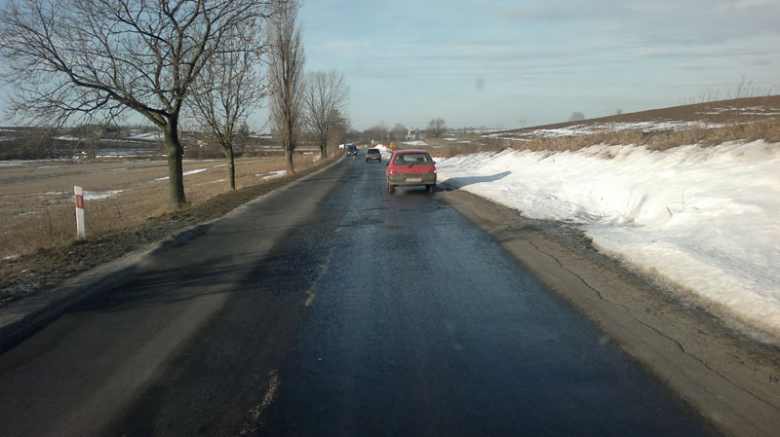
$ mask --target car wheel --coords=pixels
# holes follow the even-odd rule
[[[387,186],[387,190],[389,194],[393,194],[395,189],[395,188],[392,184],[388,183]]]
[[[430,185],[429,185],[426,187],[428,192],[432,194],[436,192],[436,185],[434,184]]]

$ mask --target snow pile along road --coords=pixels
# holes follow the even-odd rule
[[[393,150],[386,146],[380,143],[378,143],[372,148],[375,148],[379,150],[383,160],[389,159],[392,156]]]
[[[575,152],[561,153],[518,151],[463,156],[438,161],[439,180],[519,210],[529,218],[562,220],[581,224],[599,249],[691,290],[712,303],[726,308],[745,321],[780,334],[780,160],[780,144],[757,143],[729,143],[716,147],[684,146],[661,152],[652,152],[643,147],[598,145]]]

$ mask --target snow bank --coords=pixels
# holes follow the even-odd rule
[[[419,140],[414,140],[416,141],[402,142],[402,144],[409,146],[414,146],[419,147],[424,146],[428,146],[428,145],[425,141]],[[447,140],[452,140],[450,139],[449,139]]]
[[[714,303],[722,305],[756,325],[780,332],[780,156],[780,144],[754,143],[729,143],[713,148],[685,146],[662,152],[652,152],[643,147],[627,146],[595,146],[576,152],[551,153],[506,151],[498,154],[479,154],[441,160],[437,166],[440,179],[468,191],[520,210],[530,218],[563,220],[581,224],[597,247],[649,271],[653,271]]]
[[[372,148],[375,148],[379,150],[382,157],[382,159],[388,159],[392,156],[393,150],[388,147],[387,147],[380,143],[378,143]]]

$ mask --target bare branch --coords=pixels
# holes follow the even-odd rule
[[[117,116],[127,109],[133,109],[164,131],[168,150],[172,202],[181,203],[185,201],[181,170],[182,147],[178,138],[179,113],[200,73],[209,65],[215,53],[242,29],[260,29],[263,21],[280,5],[286,5],[288,0],[182,0],[170,2],[163,0],[10,0],[0,14],[0,56],[4,61],[4,78],[14,91],[8,115],[46,123],[56,120],[62,123],[72,117],[96,115]]]
[[[324,158],[327,154],[327,142],[333,130],[339,126],[341,117],[344,112],[349,94],[349,88],[344,79],[344,74],[334,70],[326,72],[319,71],[307,74],[304,97],[305,113],[305,123],[314,136]]]
[[[234,143],[239,134],[239,127],[244,124],[250,111],[260,106],[266,90],[261,75],[257,70],[263,42],[257,29],[239,29],[237,33],[227,40],[214,55],[211,62],[201,73],[196,81],[197,85],[192,93],[193,109],[193,116],[210,135],[212,140],[223,148],[228,159],[230,188],[235,189]]]

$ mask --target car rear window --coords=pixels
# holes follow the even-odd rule
[[[379,154],[379,150],[377,149],[369,149],[367,153],[372,154]]]
[[[430,165],[431,161],[429,155],[422,153],[406,153],[404,154],[398,154],[395,159],[394,164],[399,165]]]

